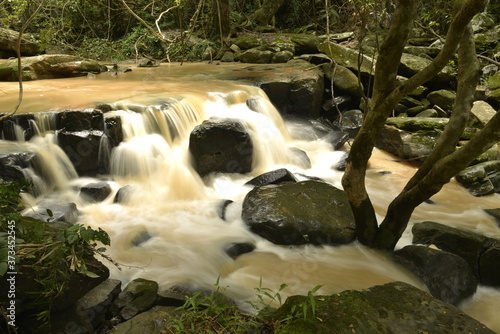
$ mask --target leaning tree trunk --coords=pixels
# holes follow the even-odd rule
[[[406,226],[415,207],[436,192],[453,176],[461,170],[450,176],[445,176],[448,180],[440,185],[438,190],[422,189],[422,184],[418,184],[417,180],[425,178],[427,180],[432,173],[426,173],[427,166],[405,189],[408,194],[398,196],[394,202],[390,205],[388,214],[379,231],[374,209],[367,193],[365,185],[366,167],[378,136],[384,125],[387,118],[400,100],[414,89],[438,74],[455,52],[465,30],[473,16],[484,8],[487,0],[470,0],[460,3],[460,9],[454,16],[444,45],[440,53],[428,66],[400,85],[396,85],[396,76],[402,53],[412,26],[413,19],[416,15],[417,1],[413,0],[396,0],[396,7],[391,27],[385,40],[381,47],[377,61],[372,99],[361,128],[352,145],[342,183],[355,217],[358,240],[365,245],[383,248],[393,248]],[[441,152],[431,153],[431,160],[439,161],[450,152],[449,144],[441,142],[440,147]],[[467,101],[469,97],[465,95],[462,101]],[[452,122],[452,124],[460,123],[460,119]],[[450,136],[451,129],[445,136]],[[466,108],[463,102],[461,108]],[[430,162],[428,166],[433,167]]]
[[[256,22],[260,26],[268,25],[272,18],[273,18],[285,1],[283,0],[264,0],[262,6],[249,17]]]

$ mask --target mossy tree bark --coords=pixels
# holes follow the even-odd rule
[[[278,11],[285,1],[283,0],[264,0],[263,5],[250,16],[252,20],[254,20],[257,24],[261,26],[268,25],[273,17]]]
[[[381,47],[375,71],[375,78],[372,98],[362,126],[352,145],[342,183],[355,216],[358,240],[366,245],[384,249],[393,249],[406,227],[415,207],[436,193],[455,175],[462,170],[476,157],[498,140],[498,131],[493,127],[499,123],[500,116],[495,118],[468,145],[476,150],[464,147],[455,153],[455,145],[465,126],[472,103],[473,94],[479,75],[479,71],[469,23],[474,15],[484,9],[487,0],[469,0],[459,2],[447,35],[445,43],[440,53],[427,67],[400,85],[396,83],[396,76],[402,53],[410,32],[417,10],[417,0],[397,0],[395,12],[388,34]],[[414,89],[438,74],[455,52],[460,44],[459,80],[456,103],[452,114],[457,113],[451,119],[440,140],[426,162],[411,180],[400,195],[390,204],[386,217],[379,228],[373,206],[367,193],[365,183],[367,164],[378,136],[384,126],[386,120],[400,100]]]

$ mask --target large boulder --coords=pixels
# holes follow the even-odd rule
[[[358,71],[362,74],[366,76],[372,76],[374,72],[375,60],[372,58],[364,54],[360,56],[359,50],[356,50],[336,43],[328,42],[322,42],[318,47],[319,50],[324,53],[332,59],[336,63],[345,67],[357,73]],[[358,66],[360,57],[362,60],[361,67]]]
[[[250,227],[251,231],[276,244],[289,245],[313,244],[317,245],[324,244],[336,245],[351,243],[355,238],[355,230],[354,217],[344,192],[326,183],[310,180],[293,183],[256,187],[247,194],[243,202],[242,213],[242,219]]]
[[[283,114],[289,114],[314,117],[318,116],[321,110],[323,94],[324,84],[323,72],[307,61],[301,60],[292,60],[284,64],[276,64],[271,67],[268,65],[255,65],[234,71],[232,75],[241,79],[252,83],[260,87],[267,95],[275,107]]]
[[[470,266],[464,259],[457,255],[439,250],[422,246],[410,245],[398,250],[394,253],[396,262],[400,263],[421,279],[426,285],[432,295],[437,298],[443,301],[457,306],[461,302],[474,294],[477,288],[477,280],[474,275]]]
[[[94,176],[100,171],[99,166],[99,153],[101,140],[103,136],[103,131],[85,130],[87,131],[77,131],[73,132],[69,131],[57,131],[57,138],[58,144],[69,158],[78,174],[81,175]]]
[[[0,55],[3,58],[7,58],[12,56],[16,56],[17,52],[17,47],[19,32],[12,30],[4,28],[0,28]],[[23,34],[21,41],[21,46],[20,51],[22,56],[33,56],[39,54],[43,49],[27,35]]]
[[[474,275],[481,284],[485,284],[493,286],[500,286],[500,275],[498,275],[500,264],[500,257],[497,256],[500,248],[500,240],[491,238],[463,229],[454,228],[434,222],[426,221],[426,222],[415,224],[412,229],[413,237],[413,243],[429,245],[433,244],[441,250],[455,254],[465,259],[472,269]]]
[[[32,80],[60,78],[81,76],[85,76],[89,73],[99,73],[107,71],[107,67],[100,64],[96,61],[69,55],[39,55],[41,56],[26,57],[22,59],[23,80],[27,81]],[[0,81],[17,81],[19,77],[17,60],[13,59],[0,64]]]
[[[435,298],[429,294],[405,283],[399,282],[394,282],[364,290],[346,291],[328,296],[314,296],[314,307],[309,296],[291,296],[285,302],[272,316],[272,320],[277,321],[284,319],[291,314],[295,315],[291,320],[284,323],[276,329],[275,333],[282,334],[345,333],[365,333],[376,334],[399,333],[418,333],[451,334],[459,333],[494,334],[494,332],[478,321],[466,315],[459,309]]]
[[[226,119],[210,118],[194,128],[190,135],[189,144],[189,150],[192,156],[193,167],[201,177],[213,172],[228,173],[246,173],[251,171],[253,159],[253,143],[249,134],[246,130],[244,125],[238,119]]]

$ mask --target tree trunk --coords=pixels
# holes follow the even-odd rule
[[[392,24],[386,39],[382,44],[375,71],[375,78],[373,96],[361,128],[352,145],[344,175],[342,179],[342,184],[352,208],[355,217],[358,240],[364,245],[372,246],[378,226],[373,206],[368,196],[365,185],[366,168],[377,138],[384,125],[387,118],[397,104],[397,100],[390,101],[386,98],[394,89],[396,82],[396,76],[402,54],[412,26],[412,20],[416,15],[417,6],[416,1],[408,0],[398,0]]]
[[[459,9],[451,22],[444,46],[439,54],[428,66],[400,85],[396,86],[396,77],[402,53],[412,26],[413,19],[416,17],[417,1],[407,0],[397,0],[391,27],[385,40],[381,47],[376,66],[373,95],[362,126],[352,145],[342,183],[355,217],[358,240],[365,245],[388,249],[393,248],[399,239],[406,226],[415,207],[434,194],[452,177],[483,151],[472,152],[461,149],[462,155],[449,160],[447,155],[453,151],[457,138],[462,132],[472,100],[469,94],[471,87],[476,87],[478,71],[475,62],[471,59],[470,38],[466,37],[462,38],[465,30],[473,16],[484,8],[487,0],[470,0],[459,3]],[[464,44],[461,52],[462,64],[459,93],[461,97],[457,97],[457,115],[450,121],[451,125],[438,145],[438,150],[431,154],[429,163],[412,179],[403,192],[390,205],[386,218],[379,229],[374,209],[367,193],[365,185],[366,167],[376,140],[387,118],[400,100],[415,88],[437,75],[456,51],[459,42]],[[441,166],[442,161],[454,161],[455,166],[444,166],[439,169],[444,175],[437,175],[436,166]],[[483,138],[483,149],[486,145],[487,138]],[[463,156],[467,152],[472,156]],[[436,180],[429,178],[431,174]],[[451,144],[445,141],[451,139]],[[464,166],[457,170],[457,166]]]
[[[255,21],[258,25],[263,26],[268,25],[273,17],[278,11],[285,1],[283,0],[264,0],[262,6],[251,15],[250,18]]]
[[[230,5],[229,0],[213,0],[213,9],[212,11],[214,15],[213,19],[212,30],[212,34],[215,36],[219,36],[222,40],[228,37],[230,33],[231,27],[229,13],[230,15]]]

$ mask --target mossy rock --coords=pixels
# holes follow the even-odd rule
[[[291,296],[272,316],[273,321],[284,323],[275,330],[276,334],[332,333],[368,333],[372,334],[403,333],[424,333],[443,334],[466,333],[486,333],[491,334],[495,333],[476,320],[464,314],[460,309],[436,299],[429,294],[403,282],[394,282],[364,290],[345,291],[341,293],[329,296],[314,296],[315,307],[312,307],[309,296]],[[315,314],[311,314],[314,308]],[[304,316],[304,305],[306,312]]]

